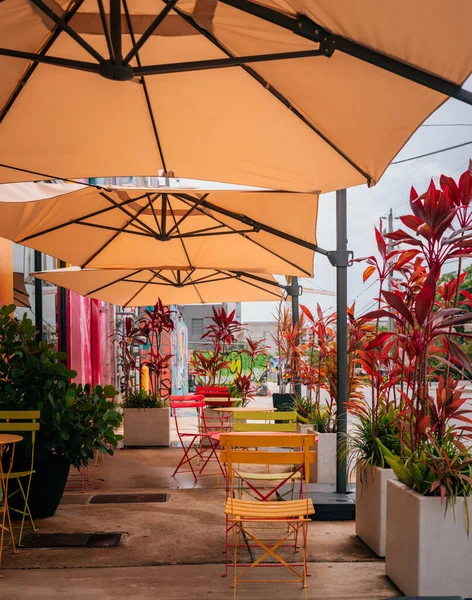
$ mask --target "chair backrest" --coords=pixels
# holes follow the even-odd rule
[[[227,386],[196,386],[196,393],[202,394],[206,397],[212,398],[210,397],[222,398],[226,397],[229,398],[230,394]]]
[[[34,433],[39,430],[40,424],[38,421],[40,417],[40,411],[36,410],[32,410],[28,411],[0,411],[0,432],[23,432],[30,431]]]
[[[228,387],[220,386],[196,386],[196,394],[202,394],[207,402],[207,406],[214,407],[231,406],[231,396],[229,392]]]
[[[253,411],[235,411],[233,414],[233,431],[238,432],[291,432],[295,433],[297,430],[297,415],[296,411],[284,412],[277,412],[259,411],[255,410]]]
[[[221,453],[221,462],[227,464],[228,480],[232,482],[234,468],[241,464],[266,465],[300,465],[303,478],[307,484],[310,474],[310,464],[315,461],[315,453],[314,449],[316,438],[315,434],[287,433],[274,433],[260,434],[254,433],[228,434],[222,433],[220,437]]]
[[[0,411],[0,432],[13,432],[18,433],[27,432],[31,432],[31,470],[33,468],[35,457],[35,451],[36,433],[40,428],[40,424],[38,421],[40,417],[40,410],[17,411],[13,410],[11,411]]]
[[[200,424],[202,419],[204,419],[203,408],[206,406],[203,400],[198,401],[180,400],[171,400],[170,405],[174,418],[177,433],[179,436],[183,433],[185,433],[179,425],[179,417],[184,415],[178,413],[183,409],[195,409],[198,421],[198,428],[200,428]],[[188,426],[184,423],[184,429]]]

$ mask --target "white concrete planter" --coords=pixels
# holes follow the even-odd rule
[[[360,538],[380,557],[385,557],[386,541],[387,499],[387,481],[395,477],[392,469],[376,467],[362,467],[358,465],[356,469],[356,535]]]
[[[166,408],[125,408],[123,421],[124,427],[124,447],[141,446],[161,446],[170,447],[170,410],[167,406]]]
[[[298,432],[305,433],[313,433],[319,437],[319,441],[315,445],[316,457],[314,465],[311,465],[309,483],[317,483],[336,484],[336,433],[319,433],[314,430],[313,426],[297,423]]]
[[[458,498],[453,510],[450,505],[446,511],[439,497],[426,497],[416,493],[396,480],[390,479],[387,484],[387,532],[386,555],[386,574],[406,596],[456,596],[472,597],[472,536],[468,539],[466,529],[466,515],[464,498]],[[469,509],[472,513],[472,498],[468,498]]]

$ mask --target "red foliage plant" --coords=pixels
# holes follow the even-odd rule
[[[449,372],[472,371],[469,360],[456,341],[457,337],[471,337],[455,328],[472,321],[471,302],[468,292],[458,290],[464,275],[460,272],[462,258],[472,256],[472,217],[470,213],[470,203],[472,196],[472,172],[470,168],[461,177],[458,185],[450,178],[442,176],[439,190],[432,181],[425,194],[420,195],[412,188],[410,196],[411,214],[401,217],[404,228],[382,237],[381,230],[376,230],[377,244],[382,259],[379,263],[375,257],[368,257],[364,281],[377,271],[380,284],[377,309],[362,316],[366,322],[376,321],[377,335],[360,351],[360,362],[371,378],[373,417],[381,399],[393,402],[399,409],[404,442],[412,452],[423,442],[433,436],[440,438],[455,427],[463,435],[469,435],[470,429],[465,412],[463,394]],[[445,284],[438,283],[444,264],[453,259],[459,259],[459,272],[457,277]],[[438,362],[447,365],[446,377],[439,378],[436,396],[430,394],[430,383],[438,377],[434,371]],[[379,319],[384,317],[392,319],[395,325],[394,331],[379,331]],[[391,277],[392,290],[383,289],[387,277]],[[388,251],[384,238],[388,239],[394,249]],[[461,420],[461,426],[452,425],[452,418]]]

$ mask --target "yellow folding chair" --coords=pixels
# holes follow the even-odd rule
[[[279,412],[255,411],[242,411],[233,413],[233,432],[288,432],[295,433],[297,430],[297,411]],[[264,473],[258,472],[242,471],[238,471],[236,475],[239,479],[238,493],[241,497],[244,486],[244,482],[260,482],[264,484],[264,488],[267,489],[268,484],[272,482],[282,482],[291,484],[291,490],[282,495],[289,495],[293,500],[296,481],[301,482],[300,472],[295,471],[290,474],[278,472],[271,472],[268,464]],[[276,492],[272,490],[267,494],[268,498],[263,498],[259,492],[252,493],[253,487],[250,485],[245,489],[251,496],[262,499],[275,499],[269,497]]]
[[[227,548],[232,547],[232,563],[229,562],[227,551],[226,572],[231,565],[234,569],[233,576],[234,596],[236,598],[236,588],[239,581],[256,583],[263,582],[302,582],[303,588],[307,587],[307,560],[306,545],[309,516],[315,513],[312,501],[308,496],[308,485],[310,465],[315,459],[315,452],[309,449],[314,447],[316,437],[312,434],[282,433],[241,433],[223,434],[219,437],[223,448],[220,459],[227,465],[229,492],[225,507]],[[234,497],[233,487],[238,480],[237,474],[240,464],[299,465],[295,468],[301,475],[304,486],[304,495],[296,500],[273,502],[261,500],[245,500]],[[255,567],[273,567],[275,566],[286,567],[295,577],[277,580],[249,579],[243,577]],[[290,561],[288,557],[282,556],[282,549],[292,547],[296,553],[299,547],[302,552],[300,561]],[[238,551],[242,548],[249,552],[252,562],[248,564],[239,562]],[[271,534],[271,538],[263,538],[267,531]],[[262,551],[259,557],[255,558],[255,551]],[[253,448],[265,448],[257,451]]]
[[[22,539],[26,517],[28,517],[34,532],[36,530],[33,518],[28,503],[32,477],[34,470],[36,432],[39,431],[40,425],[38,421],[40,417],[40,411],[36,410],[29,411],[0,411],[0,432],[18,433],[31,432],[31,461],[28,457],[27,468],[20,471],[11,471],[8,476],[9,481],[14,479],[17,484],[17,488],[12,492],[9,493],[9,510],[21,515],[21,523],[18,541],[20,547]],[[15,508],[11,504],[11,498],[18,494],[21,494],[24,504],[23,509]]]

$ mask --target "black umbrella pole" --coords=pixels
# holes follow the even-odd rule
[[[297,276],[293,276],[291,281],[291,285],[292,315],[292,320],[293,328],[297,328],[297,333],[295,342],[297,347],[298,347],[300,340],[299,323],[300,325],[299,306],[299,298],[300,290]],[[295,394],[299,397],[301,396],[301,383],[299,382],[298,373],[296,375],[294,387]],[[298,366],[298,359],[295,364]]]
[[[36,338],[38,341],[42,341],[43,335],[43,308],[42,285],[42,279],[35,278],[34,284],[35,298],[34,302],[35,312],[35,318]],[[36,250],[34,252],[34,269],[37,273],[42,270],[42,253]]]
[[[336,489],[337,493],[347,494],[347,457],[345,453],[347,429],[347,412],[346,408],[347,394],[347,351],[348,347],[347,330],[347,266],[342,259],[336,266],[337,330],[337,458],[337,468]],[[338,256],[346,255],[347,249],[347,214],[346,189],[336,191],[336,216],[337,250]]]
[[[58,287],[59,295],[59,350],[62,352],[67,352],[67,290],[62,287]],[[59,265],[61,269],[62,268],[66,268],[66,264],[64,261],[60,261]]]

